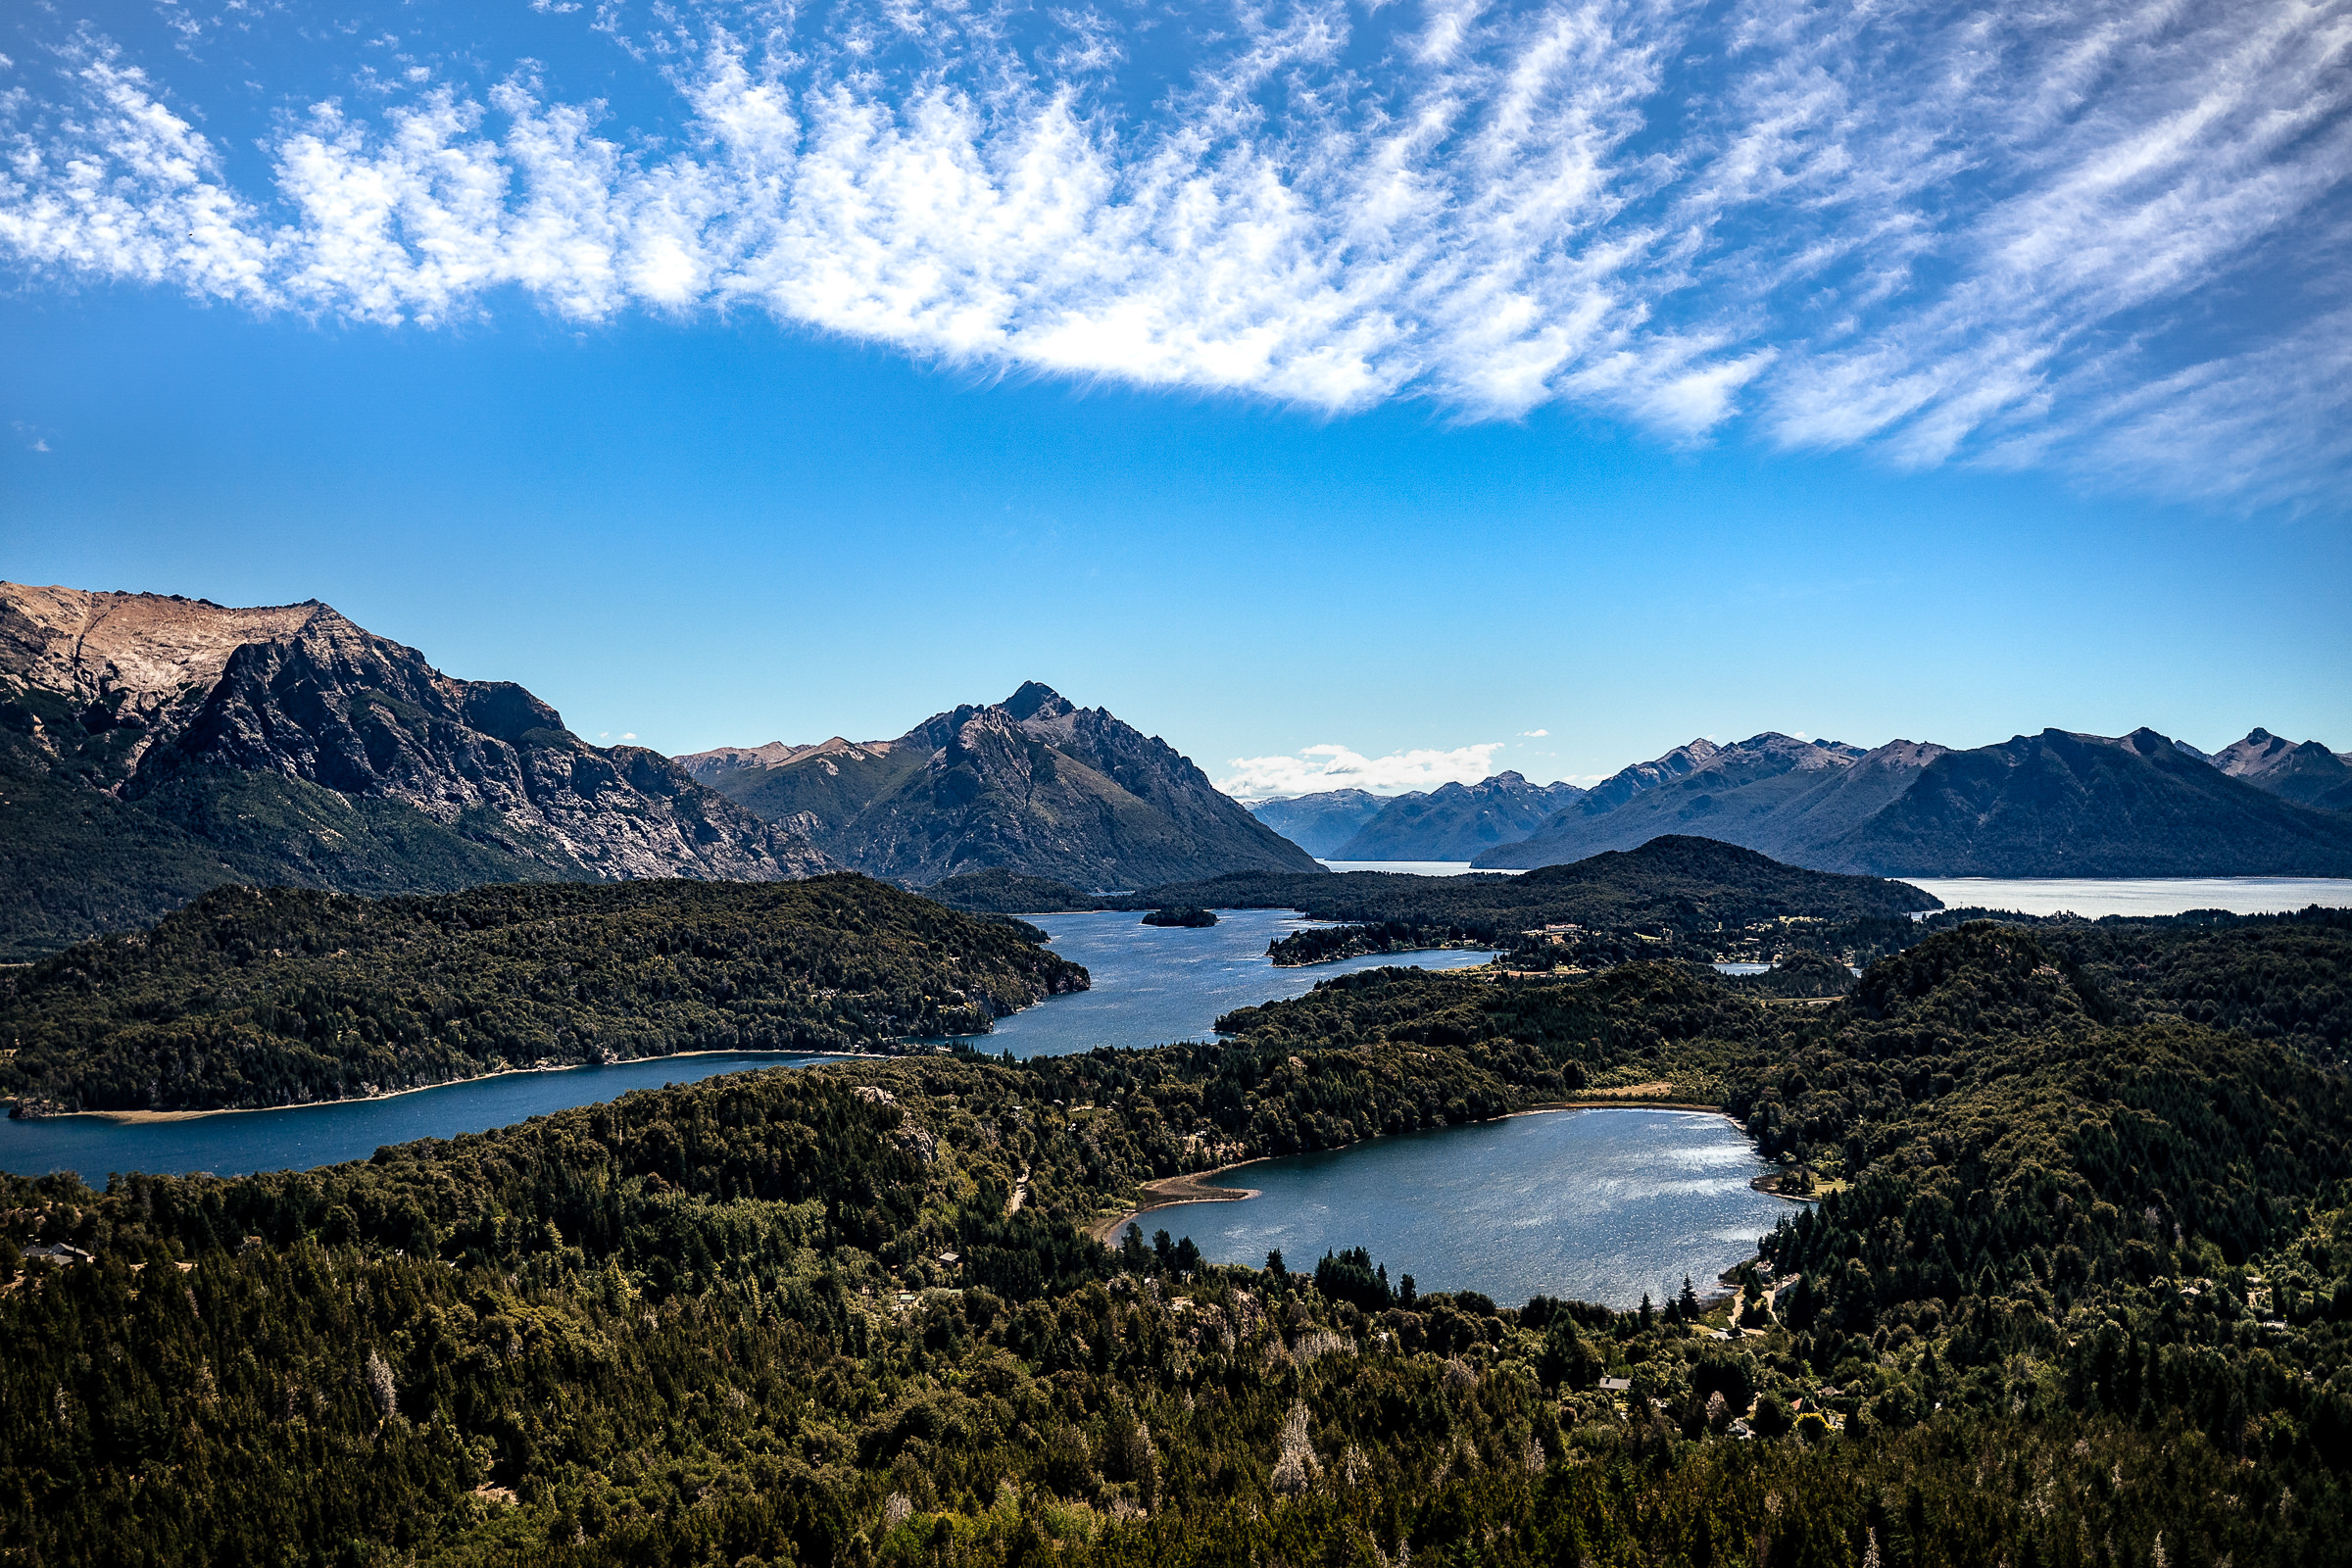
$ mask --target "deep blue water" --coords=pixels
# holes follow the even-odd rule
[[[1689,1275],[1704,1295],[1721,1272],[1755,1254],[1755,1242],[1799,1205],[1750,1189],[1749,1180],[1772,1169],[1738,1128],[1714,1114],[1634,1109],[1597,1109],[1541,1113],[1369,1142],[1339,1152],[1250,1163],[1223,1174],[1216,1185],[1260,1190],[1248,1200],[1185,1204],[1146,1212],[1137,1219],[1146,1234],[1190,1235],[1209,1259],[1259,1265],[1277,1248],[1293,1270],[1310,1270],[1326,1250],[1365,1246],[1394,1281],[1410,1272],[1421,1292],[1472,1288],[1508,1306],[1540,1294],[1628,1307],[1646,1295],[1661,1304]]]
[[[1054,999],[999,1021],[990,1035],[967,1037],[975,1049],[1011,1053],[1017,1059],[1081,1052],[1100,1046],[1143,1046],[1212,1038],[1214,1019],[1235,1008],[1303,995],[1321,980],[1363,969],[1395,964],[1446,970],[1487,962],[1492,952],[1456,950],[1372,956],[1292,968],[1275,968],[1264,955],[1274,938],[1319,924],[1284,910],[1225,910],[1214,927],[1197,929],[1146,927],[1134,911],[1098,911],[1022,916],[1050,932],[1054,951],[1089,968],[1094,990]]]
[[[379,1147],[504,1126],[563,1108],[610,1100],[629,1091],[760,1067],[808,1065],[827,1058],[786,1054],[729,1053],[505,1075],[370,1100],[131,1124],[88,1115],[29,1121],[0,1120],[0,1169],[28,1175],[69,1168],[100,1188],[112,1172],[210,1172],[222,1175],[321,1165],[368,1157]],[[1094,990],[1046,1003],[1000,1021],[994,1034],[970,1037],[976,1046],[1024,1057],[1087,1050],[1099,1045],[1144,1046],[1209,1037],[1215,1017],[1238,1006],[1305,993],[1316,981],[1349,970],[1401,961],[1448,968],[1485,961],[1491,954],[1453,951],[1276,970],[1264,956],[1272,938],[1306,923],[1283,911],[1236,911],[1205,931],[1142,927],[1138,914],[1055,914],[1033,917],[1054,936],[1054,949],[1090,968]]]
[[[385,1098],[146,1122],[121,1122],[89,1115],[24,1121],[0,1119],[0,1169],[26,1175],[73,1169],[93,1187],[103,1188],[111,1172],[241,1174],[257,1170],[299,1169],[368,1157],[378,1147],[487,1130],[567,1107],[608,1101],[628,1092],[760,1067],[808,1065],[827,1057],[771,1053],[719,1053],[512,1074],[455,1083]]]

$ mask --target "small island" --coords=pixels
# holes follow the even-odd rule
[[[1218,917],[1213,911],[1199,907],[1172,907],[1153,910],[1143,915],[1141,923],[1148,926],[1198,928],[1212,927],[1218,923]]]

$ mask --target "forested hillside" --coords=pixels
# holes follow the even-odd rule
[[[452,895],[372,900],[291,889],[219,888],[149,932],[87,943],[0,979],[0,1035],[14,1048],[0,1064],[0,1090],[38,1109],[173,1109],[299,1103],[416,1087],[515,1066],[602,1061],[711,1049],[831,1052],[886,1049],[906,1036],[984,1032],[994,1017],[1089,983],[1084,969],[1047,951],[1036,928],[963,914],[857,875],[839,874],[797,883],[657,882],[500,886]]]
[[[1673,964],[1536,982],[1375,973],[1235,1018],[1232,1042],[1013,1064],[937,1057],[721,1078],[298,1176],[122,1180],[102,1198],[67,1178],[5,1182],[7,1233],[88,1250],[92,1262],[32,1264],[0,1300],[0,1551],[41,1564],[199,1562],[1116,1564],[1380,1563],[2289,1565],[2335,1560],[2352,1522],[2352,1171],[2344,1080],[2284,1045],[2187,1018],[2155,937],[2141,977],[2067,957],[2027,929],[1976,925],[1929,937],[1825,1006],[1754,1000]],[[1350,1248],[1263,1269],[1205,1266],[1180,1237],[1096,1248],[1077,1231],[1157,1174],[1520,1107],[1593,1084],[1706,1084],[1825,1199],[1763,1239],[1765,1264],[1713,1305],[1691,1294],[1633,1310],[1417,1294],[1392,1261]],[[2284,922],[2179,936],[2188,968],[2268,1011]]]
[[[1550,924],[1712,940],[1757,925],[1789,921],[1849,921],[1938,908],[1939,901],[1907,884],[1871,877],[1829,874],[1782,864],[1752,851],[1710,839],[1667,836],[1629,852],[1613,852],[1517,876],[1428,877],[1380,872],[1292,876],[1253,872],[1152,888],[1119,903],[1140,908],[1183,902],[1209,907],[1293,907],[1312,918],[1352,923],[1398,922],[1432,933],[1507,945],[1522,931]]]

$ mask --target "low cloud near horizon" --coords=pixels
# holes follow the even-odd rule
[[[2352,442],[2352,289],[2339,260],[2352,233],[2352,0],[2264,0],[2190,9],[2126,0],[2035,8],[1672,0],[1422,0],[1368,10],[1318,0],[1189,15],[1061,8],[1014,14],[936,0],[635,7],[616,2],[578,16],[482,13],[466,39],[263,32],[295,23],[256,12],[199,18],[143,53],[68,16],[23,22],[35,46],[0,60],[0,255],[21,285],[143,284],[279,317],[433,328],[526,305],[568,322],[708,318],[742,310],[942,363],[1262,398],[1336,415],[1410,398],[1467,419],[1514,419],[1550,404],[1595,412],[1680,445],[1740,429],[1783,450],[1868,449],[1895,467],[2054,468],[2108,487],[2244,504],[2340,497]],[[536,57],[557,26],[627,107],[577,93]],[[237,50],[308,79],[252,83]]]
[[[1296,756],[1274,756],[1229,760],[1232,775],[1214,782],[1220,791],[1238,800],[1256,801],[1353,788],[1380,796],[1431,790],[1447,783],[1474,784],[1491,775],[1494,755],[1504,748],[1497,741],[1446,750],[1417,748],[1371,759],[1343,746],[1328,744],[1310,747]]]

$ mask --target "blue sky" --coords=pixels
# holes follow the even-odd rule
[[[1041,678],[1163,735],[1221,778],[1298,779],[1344,748],[1389,784],[1516,766],[1536,777],[1590,777],[1704,733],[1984,742],[2049,725],[2113,733],[2145,722],[2211,749],[2257,725],[2352,746],[2352,550],[2345,499],[2352,308],[2345,300],[2347,8],[2074,6],[2063,19],[1898,5],[1865,23],[1800,4],[996,8],[898,0],[769,13],[747,7],[130,6],[32,12],[2,38],[0,576],[259,602],[319,597],[463,676],[521,679],[587,734],[664,748],[895,734],[932,710]]]

